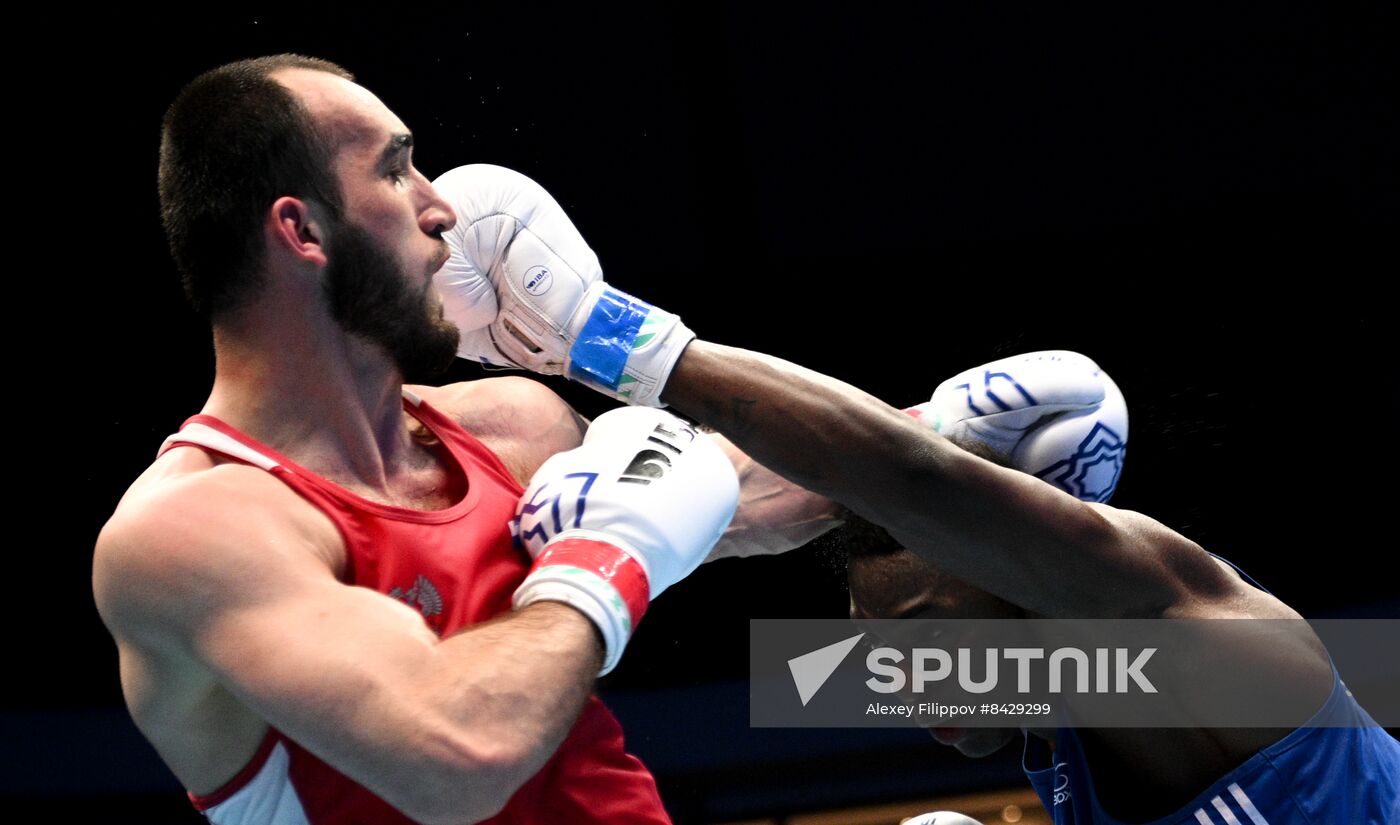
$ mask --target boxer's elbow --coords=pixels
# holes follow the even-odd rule
[[[423,825],[464,825],[491,818],[501,812],[514,794],[539,767],[530,753],[501,742],[489,742],[480,737],[467,737],[451,731],[443,731],[434,742],[420,743],[425,756],[419,765],[406,771],[405,795],[398,807],[404,814]]]

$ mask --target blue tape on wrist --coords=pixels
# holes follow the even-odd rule
[[[598,383],[615,391],[623,375],[623,370],[642,324],[654,307],[608,286],[601,294],[569,352],[570,373],[575,379]]]

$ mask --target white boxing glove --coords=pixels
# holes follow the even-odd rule
[[[580,610],[598,626],[605,643],[603,674],[611,671],[651,599],[695,569],[715,545],[734,515],[738,497],[738,480],[732,464],[713,439],[698,433],[678,417],[660,410],[634,407],[612,410],[593,421],[580,447],[551,457],[537,470],[517,509],[512,530],[536,562],[514,595],[516,609],[540,600],[563,601]]]
[[[937,386],[931,400],[906,411],[956,443],[975,441],[990,448],[1006,466],[1037,476],[1084,501],[1106,502],[1113,493],[1121,474],[1128,436],[1128,413],[1123,395],[1111,378],[1086,356],[1068,351],[1040,351],[1001,359],[960,373]]]
[[[450,251],[447,263],[434,275],[434,285],[442,298],[445,317],[457,325],[461,333],[457,356],[496,366],[520,366],[495,347],[489,327],[496,322],[500,308],[490,276],[491,269],[503,267],[513,250],[514,239],[526,225],[551,237],[558,256],[593,279],[601,279],[601,269],[596,258],[553,198],[527,177],[501,167],[481,164],[456,168],[434,180],[434,187],[449,204],[458,218],[454,226],[443,234]]]
[[[502,167],[480,164],[455,168],[434,181],[434,186],[456,211],[459,221],[444,237],[452,251],[448,262],[434,279],[443,299],[445,314],[463,332],[458,356],[490,364],[515,366],[543,374],[562,374],[631,404],[661,407],[660,395],[669,374],[694,334],[675,316],[604,284],[599,262],[556,201],[530,178]]]
[[[921,814],[902,821],[901,825],[983,825],[978,821],[959,813],[941,811]]]

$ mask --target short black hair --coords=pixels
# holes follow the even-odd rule
[[[268,75],[280,69],[301,68],[325,72],[354,81],[353,75],[335,63],[294,54],[283,54],[229,63],[201,74],[183,88],[163,117],[158,182],[162,220],[172,255],[182,277],[185,293],[196,312],[214,322],[245,304],[263,285],[258,271],[263,259],[261,216],[278,197],[290,196],[317,200],[336,221],[344,215],[343,197],[331,167],[333,149],[329,138],[292,93]]]
[[[810,545],[822,561],[843,577],[851,558],[885,556],[904,549],[901,543],[896,540],[882,527],[850,511],[842,513],[842,524],[815,539]]]

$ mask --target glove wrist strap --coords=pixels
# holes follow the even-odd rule
[[[681,352],[695,336],[676,316],[600,282],[590,289],[597,293],[569,348],[567,374],[572,379],[592,386],[615,398],[637,405],[661,407],[660,392]]]
[[[561,537],[549,543],[535,561],[530,573],[515,593],[513,604],[518,609],[540,600],[560,601],[578,609],[597,625],[603,638],[605,649],[604,665],[599,675],[605,675],[615,667],[636,624],[643,616],[649,601],[649,585],[646,573],[639,562],[624,550],[605,542],[575,537]]]

